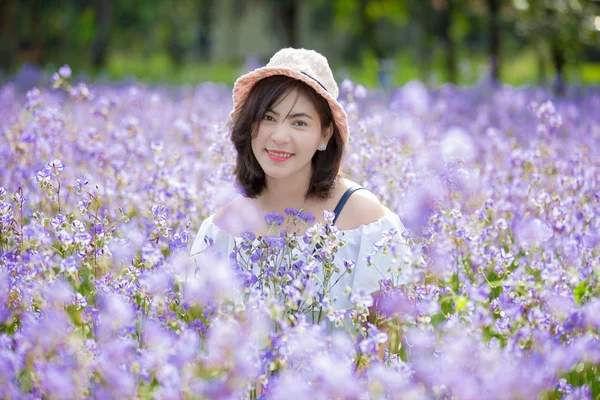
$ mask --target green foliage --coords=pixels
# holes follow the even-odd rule
[[[211,62],[205,46],[219,46],[223,39],[215,38],[214,24],[226,20],[233,9],[237,23],[255,6],[272,17],[268,10],[277,6],[278,1],[220,2],[213,0],[178,0],[171,2],[151,0],[113,1],[109,17],[104,23],[100,17],[103,2],[53,1],[29,0],[0,6],[0,11],[18,21],[7,30],[9,40],[0,39],[0,68],[13,72],[24,62],[41,63],[46,71],[53,71],[67,63],[80,74],[118,80],[130,77],[153,83],[194,84],[206,81],[232,83],[241,72],[239,62],[254,49],[240,49],[232,55],[236,60],[219,59]],[[398,86],[416,78],[433,85],[442,84],[448,75],[440,16],[447,12],[446,3],[416,0],[312,0],[298,3],[298,19],[309,19],[309,24],[299,24],[342,43],[342,49],[337,55],[329,56],[331,64],[339,70],[343,65],[347,72],[337,78],[348,77],[368,87],[378,86],[382,58],[393,61],[395,67],[391,72],[391,82]],[[600,42],[600,36],[594,22],[600,12],[599,2],[590,0],[513,0],[501,3],[500,15],[501,35],[500,76],[502,82],[514,85],[539,84],[553,75],[555,59],[565,58],[564,76],[567,81],[578,84],[597,84],[600,80],[600,64],[592,61]],[[454,1],[448,35],[454,44],[454,56],[458,63],[457,84],[471,85],[486,77],[489,66],[488,43],[490,14],[485,1],[462,2]],[[105,29],[108,42],[104,62],[98,70],[92,67],[92,58],[102,47],[97,45]],[[281,44],[281,28],[265,27],[272,43],[262,44],[257,52],[264,56],[265,49]],[[312,47],[305,41],[302,46]]]

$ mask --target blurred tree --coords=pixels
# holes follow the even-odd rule
[[[230,9],[231,17],[231,25],[230,30],[234,33],[228,36],[229,40],[227,46],[230,50],[230,54],[237,55],[241,53],[239,39],[239,29],[242,20],[247,10],[248,4],[247,0],[231,0],[232,6]]]
[[[457,60],[455,44],[451,34],[454,9],[456,0],[432,0],[434,9],[439,13],[439,33],[441,40],[443,50],[445,54],[445,58],[446,80],[452,83],[456,83],[458,78],[457,71]]]
[[[212,26],[215,18],[214,11],[214,0],[198,0],[198,16],[199,24],[197,40],[197,46],[200,58],[204,61],[209,61],[212,57]]]
[[[170,17],[167,22],[168,37],[165,43],[166,51],[170,58],[173,63],[177,66],[182,66],[186,50],[183,46],[181,39],[180,25],[175,17]]]
[[[359,19],[364,41],[369,49],[371,50],[376,57],[378,61],[382,60],[386,57],[382,46],[382,42],[377,37],[376,25],[382,16],[370,5],[372,4],[371,0],[359,0]]]
[[[48,46],[52,44],[58,44],[60,41],[60,37],[55,28],[55,19],[51,17],[54,12],[50,9],[53,5],[41,0],[24,0],[17,3],[17,7],[14,14],[14,20],[16,24],[17,39],[15,56],[17,57],[18,61],[39,64],[47,62]]]
[[[409,18],[408,9],[405,2],[400,2],[396,0],[359,0],[355,1],[337,0],[335,4],[335,17],[334,22],[337,27],[345,31],[350,36],[345,54],[350,61],[362,61],[365,56],[375,57],[376,67],[380,82],[384,86],[391,84],[390,74],[391,70],[389,61],[398,51],[403,36],[398,33],[408,24]]]
[[[8,71],[12,69],[15,62],[15,57],[14,57],[17,47],[17,37],[14,24],[14,19],[16,4],[16,0],[4,0],[0,2],[0,68],[6,71]]]
[[[593,0],[513,0],[514,6],[517,12],[516,17],[521,19],[518,32],[536,48],[539,57],[548,57],[555,71],[554,89],[557,94],[564,94],[566,82],[565,70],[568,63],[575,62],[582,52],[586,43],[592,43],[598,40],[598,33],[593,24],[593,20],[600,12],[600,2]],[[542,59],[539,71],[544,71]],[[544,47],[548,49],[548,55],[545,54]]]
[[[275,29],[282,34],[283,44],[286,47],[292,47],[296,48],[300,47],[298,31],[298,18],[299,4],[298,0],[269,0],[269,8],[276,22],[274,25]]]
[[[95,3],[95,26],[96,30],[91,48],[91,62],[93,67],[97,69],[101,68],[105,66],[112,28],[112,24],[113,0],[96,0]]]
[[[153,0],[0,0],[0,68],[11,73],[19,66],[27,63],[56,66],[67,62],[78,69],[92,68],[118,70],[117,75],[133,71],[127,62],[128,58],[153,61],[147,68],[164,75],[194,60],[212,61],[215,53],[226,59],[240,61],[254,49],[240,48],[239,28],[246,23],[245,17],[273,20],[269,26],[276,34],[278,45],[300,47],[302,37],[313,38],[318,36],[331,49],[330,39],[342,43],[341,56],[343,61],[362,65],[371,81],[376,70],[381,86],[391,85],[392,79],[420,78],[430,83],[471,81],[476,78],[479,55],[488,54],[490,79],[498,83],[508,65],[501,69],[504,55],[527,60],[527,55],[518,55],[527,45],[537,53],[537,72],[542,85],[546,69],[555,71],[554,89],[559,93],[563,92],[567,79],[572,79],[578,62],[600,61],[600,37],[599,30],[600,0],[308,0],[304,2],[297,0],[174,0],[170,2]],[[263,32],[256,30],[263,49],[271,45]],[[215,51],[214,45],[218,40],[227,51]],[[217,22],[227,21],[227,30],[218,29]],[[406,68],[401,73],[391,69]],[[260,6],[248,12],[253,5]]]
[[[413,0],[407,2],[409,18],[411,22],[404,46],[409,49],[420,71],[420,78],[425,81],[429,81],[432,69],[434,57],[436,21],[435,17],[435,11],[430,1]],[[411,42],[414,45],[410,46]]]
[[[195,17],[195,12],[189,14],[188,5],[180,1],[176,2],[164,3],[160,5],[161,15],[165,17],[164,23],[165,35],[163,44],[168,55],[173,64],[177,67],[181,66],[183,63],[187,48],[186,49],[182,41],[182,31],[187,22],[184,15]],[[156,19],[155,23],[160,23],[160,19]]]
[[[497,84],[500,79],[500,0],[487,0],[489,15],[489,36],[488,40],[489,44],[490,77],[493,83]]]

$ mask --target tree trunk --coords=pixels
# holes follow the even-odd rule
[[[537,71],[538,69],[537,82],[538,86],[544,87],[547,83],[547,69],[546,58],[543,50],[538,40],[538,43],[535,43],[534,47],[536,55],[537,63]]]
[[[180,29],[177,23],[173,17],[169,23],[169,36],[167,42],[167,53],[172,62],[177,66],[180,66],[183,62],[185,51],[181,43]]]
[[[500,0],[488,0],[488,4],[490,20],[489,33],[489,48],[490,76],[493,83],[498,84],[500,80],[500,27],[499,12]]]
[[[447,80],[452,83],[457,83],[457,65],[455,45],[451,36],[452,17],[454,6],[454,0],[446,0],[446,6],[441,13],[441,27],[442,45],[444,49],[446,59],[445,63]]]
[[[280,20],[282,21],[283,27],[285,46],[289,47],[298,48],[299,44],[298,31],[297,24],[298,4],[297,0],[281,0],[276,4],[279,9]]]
[[[0,2],[0,70],[9,71],[13,68],[15,60],[16,46],[17,41],[13,23],[14,19],[15,4],[14,0],[5,0]]]
[[[96,31],[91,50],[91,60],[93,67],[97,69],[103,67],[106,62],[108,48],[110,39],[112,20],[112,0],[97,0],[96,5]]]
[[[554,90],[557,95],[563,95],[565,91],[565,87],[564,68],[566,63],[566,59],[564,51],[557,38],[552,38],[551,51],[552,60],[554,67],[556,75],[554,85]]]
[[[377,40],[376,35],[376,26],[375,22],[370,19],[367,14],[367,8],[370,0],[360,0],[359,9],[359,15],[360,21],[362,28],[363,38],[364,42],[367,46],[375,55],[379,63],[384,57],[382,49]]]
[[[212,32],[213,10],[214,3],[213,0],[200,0],[199,14],[200,28],[198,39],[198,49],[200,57],[204,61],[209,61],[212,57]]]

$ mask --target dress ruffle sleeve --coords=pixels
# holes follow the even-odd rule
[[[403,255],[411,252],[403,234],[406,230],[396,213],[389,212],[382,218],[372,223],[360,227],[352,231],[345,237],[349,248],[357,248],[354,277],[352,285],[353,292],[363,289],[369,294],[380,290],[379,281],[383,279],[392,279],[394,284],[397,284],[398,269],[402,266]],[[384,252],[384,246],[389,248]]]
[[[233,238],[214,223],[214,215],[211,215],[203,221],[193,242],[190,253],[190,257],[193,258],[206,251],[213,251],[220,254],[224,257],[228,257],[230,251],[233,247]]]

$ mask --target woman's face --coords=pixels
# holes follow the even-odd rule
[[[295,88],[282,99],[278,99],[272,109],[268,110],[259,125],[258,130],[251,142],[253,152],[266,176],[275,179],[292,177],[311,173],[311,160],[320,145],[327,142],[332,134],[328,131],[324,138],[318,112],[308,97]]]

